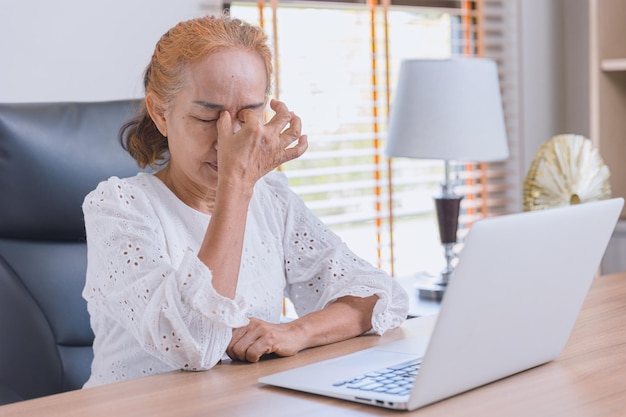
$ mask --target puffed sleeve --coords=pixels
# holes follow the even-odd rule
[[[293,303],[299,316],[322,309],[340,297],[348,296],[365,297],[377,295],[379,299],[374,308],[372,320],[372,332],[381,334],[390,329],[399,326],[406,318],[409,306],[408,296],[402,287],[384,271],[375,267],[352,252],[338,236],[327,228],[306,206],[304,202],[289,189],[284,174],[275,173],[268,180],[274,190],[275,197],[285,206],[285,229],[284,238],[285,268],[287,279],[287,295]]]
[[[222,297],[212,288],[212,272],[197,258],[196,253],[189,248],[175,260],[170,256],[162,225],[163,219],[159,219],[144,192],[137,184],[114,177],[102,183],[85,198],[83,205],[88,247],[88,266],[86,284],[83,295],[87,299],[92,321],[98,328],[98,323],[113,321],[126,330],[144,350],[174,368],[193,370],[208,369],[217,363],[223,355],[232,336],[231,329],[248,323],[241,300]]]

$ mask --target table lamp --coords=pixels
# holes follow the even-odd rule
[[[421,298],[441,300],[454,270],[452,262],[456,256],[453,249],[457,242],[458,220],[462,196],[455,194],[450,169],[450,161],[481,162],[499,161],[509,157],[496,61],[482,58],[452,58],[441,60],[414,59],[402,62],[397,86],[391,108],[386,152],[389,157],[400,157],[424,159],[439,159],[444,161],[445,175],[441,188],[441,195],[434,197],[438,222],[440,239],[443,246],[446,265],[439,276],[416,284]]]

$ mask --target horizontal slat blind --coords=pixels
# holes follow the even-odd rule
[[[520,160],[521,148],[519,127],[518,66],[517,18],[518,0],[483,0],[480,2],[482,9],[482,24],[484,35],[483,55],[496,61],[498,65],[502,97],[510,154],[509,160],[502,162],[489,164],[489,169],[494,171],[488,182],[490,189],[487,196],[488,215],[499,215],[517,211],[521,204],[521,183],[524,169]]]

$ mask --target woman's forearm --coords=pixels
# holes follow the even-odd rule
[[[241,260],[248,207],[252,192],[243,192],[239,189],[227,187],[222,187],[217,194],[215,205],[202,245],[198,254],[199,259],[205,263],[212,272],[213,287],[219,294],[232,299],[235,295]]]
[[[371,329],[372,312],[379,297],[375,295],[365,298],[346,296],[338,299],[322,310],[311,313],[291,322],[297,333],[301,335],[304,348],[314,347],[336,342],[360,335]]]

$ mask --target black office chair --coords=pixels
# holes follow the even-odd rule
[[[89,377],[91,364],[93,335],[85,302],[81,297],[86,271],[86,249],[84,225],[81,205],[85,195],[101,181],[113,175],[121,177],[135,174],[138,170],[136,163],[120,146],[117,136],[120,126],[133,115],[137,102],[130,100],[91,103],[0,104],[0,405],[80,388]]]

